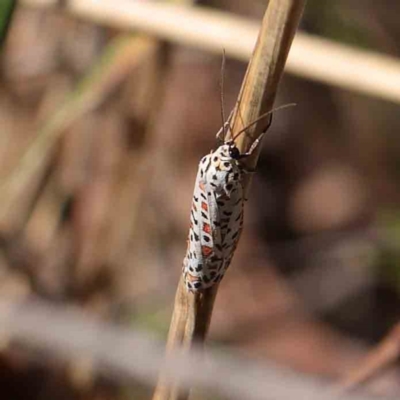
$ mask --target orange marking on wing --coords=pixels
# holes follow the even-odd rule
[[[198,281],[200,279],[197,277],[192,275],[188,272],[186,276],[186,279],[191,283]]]
[[[201,203],[201,207],[204,211],[208,212],[208,207],[207,203],[203,202]]]
[[[207,246],[202,246],[202,254],[205,256],[207,256],[211,254],[213,250],[212,249],[211,247]]]
[[[209,234],[211,234],[211,228],[209,224],[205,223],[203,225],[203,231]]]
[[[205,187],[204,182],[200,181],[199,184],[200,189],[203,191],[205,191]]]

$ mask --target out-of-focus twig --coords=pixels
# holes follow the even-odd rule
[[[222,12],[196,7],[183,7],[168,3],[121,0],[69,0],[67,8],[69,12],[92,21],[124,29],[135,29],[152,34],[171,41],[219,53],[223,47],[228,56],[248,61],[258,33],[258,23]],[[400,61],[396,58],[374,52],[367,51],[303,33],[297,33],[286,67],[287,72],[298,76],[398,103],[400,103]],[[20,0],[21,4],[39,7],[55,4],[55,0]]]
[[[92,361],[96,370],[116,379],[134,379],[151,384],[156,380],[164,355],[163,344],[152,338],[152,333],[136,329],[129,329],[96,320],[76,310],[50,306],[45,303],[31,300],[27,304],[22,304],[0,301],[0,339],[9,343],[19,342],[34,349],[42,350],[40,358],[34,358],[35,362],[46,363],[46,357],[59,359],[63,361],[86,360]],[[180,377],[186,386],[197,385],[217,391],[231,399],[263,400],[267,399],[286,400],[374,400],[368,395],[343,394],[339,396],[326,386],[305,376],[281,369],[272,363],[248,360],[222,352],[209,352],[202,354],[195,348],[189,354],[172,354],[167,365],[170,376]]]
[[[368,353],[360,362],[358,365],[345,375],[343,379],[339,382],[338,386],[340,390],[351,390],[356,388],[375,376],[385,368],[391,365],[400,356],[400,323],[397,323],[379,345]]]
[[[107,47],[101,60],[81,83],[75,91],[41,127],[10,175],[0,183],[1,192],[0,207],[0,232],[6,234],[17,229],[26,216],[22,213],[14,214],[12,210],[19,198],[24,196],[24,192],[27,186],[36,181],[39,186],[40,178],[44,173],[53,153],[54,146],[66,128],[83,115],[94,108],[104,97],[142,58],[155,49],[155,42],[150,39],[143,37],[122,36],[118,38]]]

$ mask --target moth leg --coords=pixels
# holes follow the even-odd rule
[[[241,172],[245,174],[253,174],[257,171],[256,170],[255,168],[249,168],[241,167]]]
[[[241,154],[240,158],[243,158],[251,155],[253,152],[258,146],[263,137],[268,130],[272,124],[272,118],[273,114],[271,114],[270,117],[269,121],[266,127],[259,136],[253,143],[248,152]],[[249,172],[255,172],[250,170]]]

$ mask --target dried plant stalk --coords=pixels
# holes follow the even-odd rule
[[[376,377],[380,372],[394,363],[398,359],[400,352],[400,323],[398,322],[381,342],[366,355],[354,368],[347,372],[337,385],[340,392],[354,390]]]
[[[305,0],[271,0],[263,20],[256,46],[245,76],[232,121],[232,136],[263,114],[272,109],[279,83],[292,41],[303,11]],[[177,291],[174,308],[167,345],[167,353],[173,351],[187,351],[192,344],[204,342],[210,322],[218,284],[200,293],[188,293],[181,277]],[[178,381],[168,381],[165,376],[161,376],[152,400],[182,400],[188,398],[188,392],[180,390]],[[241,153],[248,151],[253,143],[266,127],[266,120],[261,120],[248,130],[249,135],[240,135],[235,142]],[[258,156],[258,150],[246,161],[246,167],[255,168]],[[250,181],[244,183],[247,192]]]
[[[258,25],[252,21],[227,13],[200,7],[186,7],[166,2],[101,1],[95,0],[70,0],[64,9],[80,18],[121,29],[135,29],[177,43],[219,53],[223,46],[229,56],[242,60],[247,61],[254,44],[258,29]],[[397,103],[400,103],[400,62],[398,58],[375,52],[363,50],[356,47],[346,45],[314,35],[298,32],[286,67],[286,71],[297,76]],[[21,4],[33,7],[44,7],[56,4],[57,0],[20,0]]]
[[[2,196],[0,202],[0,233],[6,235],[18,230],[25,221],[29,212],[29,208],[34,199],[35,194],[52,156],[56,143],[69,126],[80,117],[96,107],[111,89],[123,79],[139,61],[156,50],[156,43],[151,39],[140,36],[123,36],[115,39],[106,49],[101,60],[75,90],[58,109],[39,129],[36,135],[9,176],[0,181]],[[16,206],[23,200],[24,204],[15,212]]]

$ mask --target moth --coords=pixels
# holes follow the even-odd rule
[[[183,275],[185,284],[188,291],[197,292],[208,288],[221,281],[231,261],[243,228],[243,214],[244,202],[243,175],[249,172],[240,164],[240,160],[251,155],[263,135],[272,123],[272,117],[268,125],[260,137],[253,144],[247,153],[241,154],[234,141],[235,138],[225,141],[214,151],[202,158],[199,164],[195,185],[190,216],[190,225],[187,250],[183,263]],[[236,137],[244,132],[252,125],[272,112],[263,115],[238,133]],[[226,123],[216,136],[220,139],[221,131],[225,135]]]

